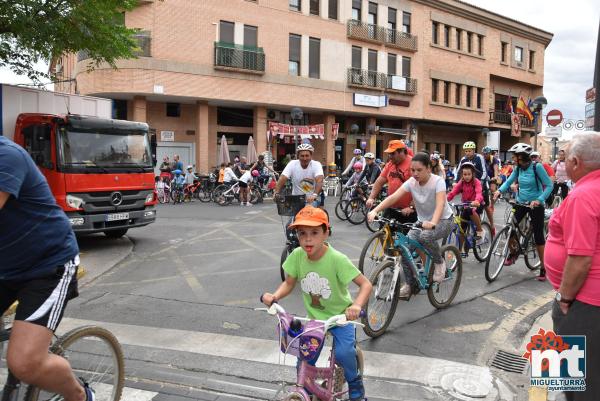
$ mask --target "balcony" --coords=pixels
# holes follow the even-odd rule
[[[500,124],[507,125],[511,125],[511,114],[505,111],[501,110],[490,110],[490,123]],[[533,122],[521,115],[521,126],[524,128],[533,128]]]
[[[417,80],[412,78],[396,77],[396,79],[393,78],[394,76],[374,71],[365,70],[354,68],[349,68],[347,71],[347,80],[348,86],[361,88],[381,90],[388,92],[392,92],[409,95],[415,95],[417,92]]]
[[[357,20],[348,20],[347,25],[347,37],[358,40],[380,44],[409,51],[417,51],[417,36],[379,26],[362,22]]]
[[[265,55],[262,48],[256,47],[251,47],[221,42],[215,42],[214,61],[214,65],[215,69],[225,70],[257,74],[264,74],[265,70]]]
[[[151,31],[141,31],[133,35],[133,37],[137,43],[138,50],[134,51],[133,53],[135,57],[151,57]],[[86,60],[90,58],[89,52],[86,50],[82,50],[77,52],[77,62]]]

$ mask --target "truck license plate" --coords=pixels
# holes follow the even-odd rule
[[[125,220],[129,219],[129,213],[116,213],[114,214],[109,214],[106,216],[106,220],[107,222],[112,221]]]

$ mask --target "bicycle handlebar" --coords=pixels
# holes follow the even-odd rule
[[[379,216],[376,216],[374,220],[375,221],[386,223],[393,226],[399,227],[403,227],[411,229],[422,229],[423,222],[418,221],[414,223],[401,223],[397,221],[394,219],[390,219]]]
[[[326,320],[327,321],[294,316],[294,318],[301,321],[313,321],[318,322],[323,324],[326,330],[332,327],[337,326],[344,326],[348,324],[351,324],[363,327],[364,326],[362,323],[354,321],[349,321],[343,313],[339,315],[335,315]],[[269,308],[256,308],[253,310],[260,311],[266,311],[268,314],[273,315],[285,314],[286,312],[284,308],[276,302],[273,302]],[[359,316],[362,317],[366,316],[365,310],[361,310]],[[263,303],[263,297],[261,294],[260,298],[260,302]]]

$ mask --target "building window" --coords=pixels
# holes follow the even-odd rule
[[[372,2],[368,2],[368,19],[367,24],[377,25],[377,4]]]
[[[320,1],[318,0],[310,0],[309,6],[309,10],[310,14],[319,16],[318,15],[320,14]]]
[[[352,68],[357,69],[362,69],[362,47],[352,46]]]
[[[472,53],[473,49],[473,35],[471,32],[467,32],[467,51],[468,53]]]
[[[220,21],[219,32],[219,41],[221,42],[233,44],[234,42],[234,23],[232,22],[224,21]]]
[[[402,59],[402,76],[405,77],[410,77],[411,75],[411,59],[412,58],[403,56]]]
[[[309,40],[309,77],[314,78],[320,78],[320,39],[311,37]]]
[[[166,103],[166,116],[169,117],[180,117],[181,113],[181,107],[180,103]]]
[[[482,107],[483,93],[483,89],[481,88],[476,88],[477,92],[476,103],[477,109],[481,109]]]
[[[446,47],[450,47],[450,26],[446,25],[444,25],[444,46]]]
[[[432,101],[434,102],[438,102],[438,101],[439,95],[438,97],[439,81],[436,79],[432,79]]]
[[[433,44],[438,44],[439,30],[439,24],[436,22],[432,22],[432,40]]]
[[[529,68],[530,70],[534,70],[535,64],[535,51],[530,50],[529,53]]]
[[[360,0],[352,0],[352,19],[357,21],[361,21],[362,20],[361,13],[361,5],[362,1]]]
[[[300,12],[301,10],[301,0],[289,0],[289,9],[293,11]]]
[[[515,52],[514,57],[515,61],[521,63],[523,62],[523,48],[521,47],[516,46],[515,48]]]
[[[388,75],[396,75],[397,67],[396,69],[397,63],[397,56],[394,54],[388,53]]]
[[[450,100],[449,101],[450,95],[450,87],[451,83],[447,81],[444,81],[444,102],[445,104],[449,104]]]
[[[403,14],[402,31],[405,33],[411,33],[411,13],[405,12],[403,12]]]
[[[477,35],[478,39],[478,54],[479,56],[483,56],[484,48],[484,36],[482,35]]]
[[[462,32],[464,32],[460,29],[456,29],[456,44],[457,50],[462,50]]]
[[[300,66],[301,44],[301,35],[291,34],[289,36],[289,64],[288,71],[290,75],[296,76],[300,76]]]
[[[340,0],[329,0],[328,11],[328,18],[330,19],[337,20],[338,18],[338,1]]]
[[[456,84],[455,87],[455,105],[460,106],[462,101],[462,85],[460,84]]]
[[[371,71],[377,71],[377,50],[368,49],[368,70]]]
[[[244,25],[244,46],[250,47],[254,47],[254,48],[258,47],[257,40],[257,32],[258,28],[256,26]]]
[[[507,53],[508,43],[504,42],[501,42],[501,61],[502,63],[506,63],[507,61]]]
[[[467,86],[466,89],[466,107],[471,108],[472,106],[472,88],[471,86]]]
[[[397,10],[393,8],[389,7],[391,8],[388,8],[388,29],[395,31],[396,29],[397,14]]]

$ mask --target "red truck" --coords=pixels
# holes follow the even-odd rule
[[[111,119],[112,101],[108,99],[58,93],[8,85],[0,84],[0,133],[25,148],[45,176],[56,199],[67,215],[76,234],[85,234],[101,232],[110,237],[121,237],[131,228],[145,226],[156,220],[154,176],[155,161],[146,123]]]

